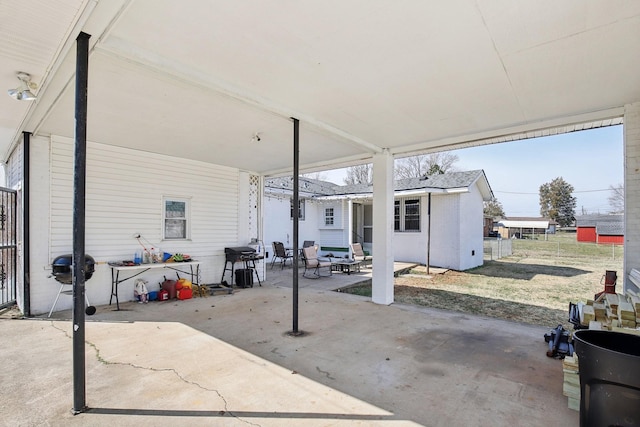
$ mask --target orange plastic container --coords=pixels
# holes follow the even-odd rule
[[[177,297],[180,301],[181,300],[191,299],[193,295],[193,292],[191,288],[184,287],[184,288],[178,290],[177,293]]]

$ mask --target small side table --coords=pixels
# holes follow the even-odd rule
[[[331,264],[332,271],[337,271],[346,272],[349,276],[353,272],[360,272],[360,268],[363,261],[349,260],[346,259],[344,260],[331,261],[332,265]]]

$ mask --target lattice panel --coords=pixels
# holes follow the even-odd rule
[[[259,208],[258,210],[259,199],[260,181],[260,177],[256,175],[249,175],[249,192],[248,199],[249,207],[248,211],[249,213],[248,218],[249,222],[248,226],[249,228],[250,236],[258,238],[258,226],[259,220],[258,216]]]

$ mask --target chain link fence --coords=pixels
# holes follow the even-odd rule
[[[624,253],[624,246],[612,244],[601,244],[578,242],[571,236],[564,236],[548,240],[528,239],[506,239],[484,238],[484,261],[494,260],[513,255],[530,256],[534,255],[539,257],[548,258],[562,258],[573,257],[616,260],[622,260]]]
[[[499,259],[503,257],[512,255],[513,245],[511,239],[507,239],[485,238],[483,246],[484,248],[484,260],[495,260]]]

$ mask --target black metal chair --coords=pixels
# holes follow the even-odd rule
[[[272,269],[275,263],[278,258],[281,265],[281,269],[283,269],[288,259],[293,259],[293,256],[290,252],[286,250],[282,242],[272,242],[274,253],[271,264]]]

